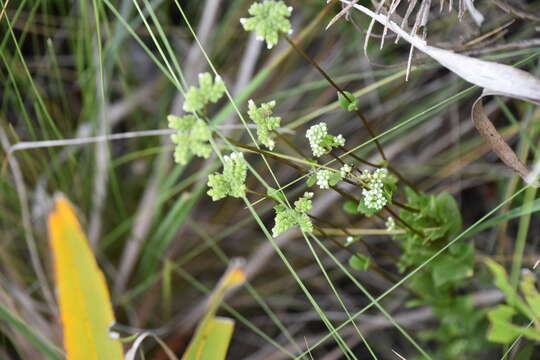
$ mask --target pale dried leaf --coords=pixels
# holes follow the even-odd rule
[[[481,98],[490,95],[500,95],[540,104],[540,79],[524,71],[508,65],[486,61],[455,53],[451,51],[427,45],[426,41],[415,34],[415,29],[409,34],[385,15],[380,13],[376,13],[363,6],[356,4],[352,4],[353,7],[369,16],[374,20],[387,27],[418,49],[431,57],[448,69],[465,80],[484,89],[484,93],[475,103],[472,110],[472,119],[479,132],[505,164],[514,170],[526,181],[531,185],[538,186],[536,182],[532,183],[528,170],[504,140],[484,113]],[[348,0],[339,0],[343,3],[350,4]],[[422,13],[422,8],[418,13]]]

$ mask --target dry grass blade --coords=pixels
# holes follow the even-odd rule
[[[478,59],[455,53],[451,51],[427,45],[426,41],[418,37],[415,33],[415,29],[409,34],[385,15],[373,12],[365,7],[346,0],[339,0],[343,3],[350,4],[356,9],[369,16],[374,20],[394,31],[398,36],[402,37],[414,47],[420,50],[463,79],[484,89],[483,97],[489,95],[500,95],[540,104],[540,80],[527,72],[508,65]],[[512,149],[506,144],[489,119],[484,113],[480,97],[475,103],[472,110],[472,119],[479,132],[505,164],[515,171],[526,181],[530,180],[528,169],[521,163]],[[538,186],[535,182],[529,182],[530,185]]]

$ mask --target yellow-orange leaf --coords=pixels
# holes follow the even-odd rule
[[[86,237],[68,200],[62,196],[56,198],[54,211],[49,215],[48,221],[49,237],[54,258],[56,286],[63,328],[64,346],[68,359],[73,360],[112,360],[123,359],[123,350],[119,340],[110,338],[108,331],[109,326],[114,322],[114,317],[107,287],[103,274],[97,264]]]

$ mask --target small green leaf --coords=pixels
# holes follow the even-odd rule
[[[316,174],[311,174],[308,178],[306,182],[307,186],[310,187],[314,185],[317,181],[317,177]]]
[[[351,112],[354,111],[358,110],[357,101],[355,97],[351,92],[345,91],[344,92],[345,96],[340,92],[336,93],[338,94],[338,100],[341,107],[347,111]]]
[[[358,253],[354,255],[352,255],[349,259],[349,266],[354,269],[363,271],[368,269],[370,265],[370,258],[364,254]]]
[[[354,215],[358,214],[359,212],[357,208],[358,208],[358,203],[354,201],[350,200],[346,200],[343,205],[343,210],[349,214]]]

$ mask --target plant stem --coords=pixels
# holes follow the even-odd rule
[[[338,92],[346,98],[348,98],[343,89],[340,88],[330,77],[317,63],[317,62],[306,54],[303,50],[298,47],[290,37],[286,34],[282,34],[282,35],[295,51],[311,64],[314,68],[318,70],[321,74]],[[383,160],[387,160],[381,145],[376,136],[362,112],[358,109],[354,111],[360,119],[368,131],[369,134],[374,141],[379,152]]]

